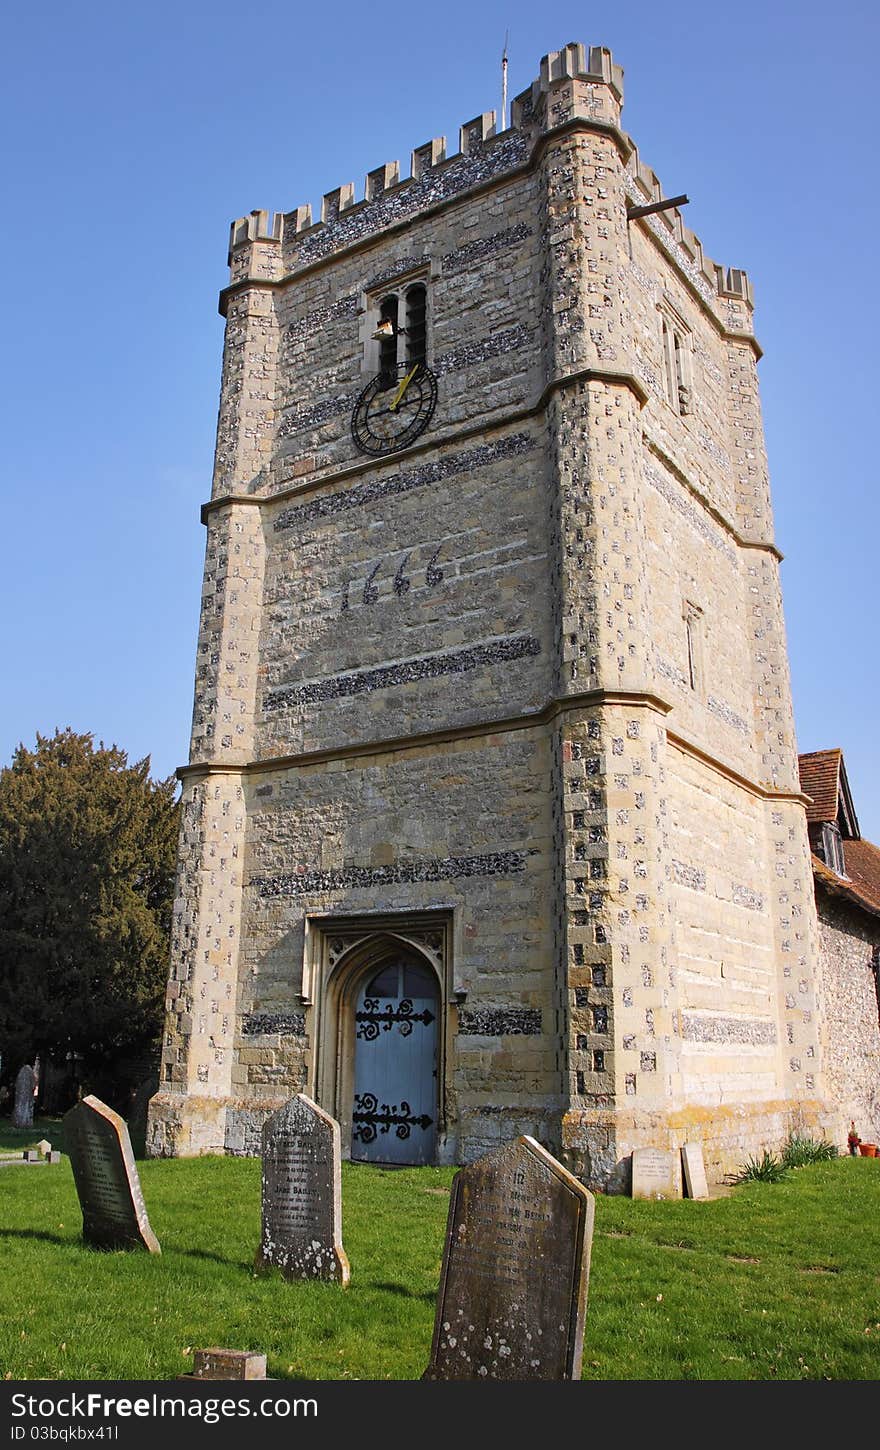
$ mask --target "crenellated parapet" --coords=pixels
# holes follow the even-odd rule
[[[754,302],[751,282],[746,272],[740,269],[726,267],[716,262],[705,253],[701,241],[686,223],[678,206],[645,216],[641,219],[711,307],[717,307],[719,299],[734,303],[726,308],[725,322],[734,329],[749,330]],[[626,186],[629,209],[657,203],[664,199],[663,188],[654,170],[641,160],[637,146],[631,141],[631,153],[626,175]]]
[[[389,161],[367,172],[360,196],[351,181],[324,193],[316,220],[309,203],[282,214],[256,210],[232,223],[229,258],[231,282],[279,281],[458,197],[527,167],[548,137],[578,123],[604,131],[614,139],[623,164],[628,201],[633,207],[663,199],[662,187],[653,170],[642,162],[633,141],[619,126],[623,99],[623,71],[607,48],[571,43],[542,57],[539,76],[511,102],[511,126],[499,133],[495,111],[486,111],[459,126],[458,150],[449,154],[445,137],[435,137],[411,150],[408,175],[402,175],[399,160]],[[752,288],[745,272],[713,262],[676,208],[646,217],[643,221],[707,303],[733,331],[751,332]]]

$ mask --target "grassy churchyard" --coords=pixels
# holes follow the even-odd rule
[[[351,1264],[351,1287],[285,1283],[277,1272],[257,1277],[252,1268],[260,1233],[260,1165],[257,1160],[224,1158],[138,1162],[144,1198],[163,1255],[97,1251],[82,1244],[80,1211],[68,1159],[56,1166],[0,1167],[0,1237],[4,1247],[0,1311],[0,1365],[6,1380],[169,1380],[191,1369],[193,1349],[215,1345],[266,1352],[268,1376],[280,1379],[417,1379],[428,1363],[452,1169],[385,1169],[343,1163],[343,1243]],[[585,1380],[870,1380],[880,1373],[880,1159],[845,1157],[794,1170],[783,1183],[746,1183],[709,1202],[656,1203],[598,1195],[584,1350]],[[44,1137],[63,1150],[60,1123],[41,1120],[28,1135],[14,1131],[0,1123],[0,1150],[26,1147]]]

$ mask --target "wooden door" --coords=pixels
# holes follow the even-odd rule
[[[428,1164],[434,1161],[436,1142],[437,1096],[437,1036],[438,990],[434,974],[417,960],[403,955],[390,959],[364,984],[357,997],[355,1024],[354,1091],[351,1157],[355,1160],[407,1164]]]

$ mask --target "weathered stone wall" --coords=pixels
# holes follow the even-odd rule
[[[880,1142],[880,1036],[875,955],[880,949],[880,921],[818,887],[817,892],[821,973],[824,987],[828,1038],[826,1052],[829,1087],[839,1113],[838,1146],[843,1152],[849,1123],[853,1119],[862,1141]]]

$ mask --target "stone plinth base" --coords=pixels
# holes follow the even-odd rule
[[[259,1156],[262,1121],[286,1102],[290,1094],[256,1102],[228,1097],[205,1097],[165,1091],[156,1094],[149,1102],[146,1144],[148,1157],[188,1157],[215,1154],[238,1156]]]
[[[568,1110],[562,1121],[562,1161],[585,1185],[610,1193],[629,1193],[630,1156],[634,1148],[648,1146],[678,1151],[688,1141],[701,1141],[708,1182],[719,1183],[739,1170],[748,1158],[764,1151],[780,1152],[790,1134],[828,1138],[842,1153],[845,1136],[836,1110],[817,1099],[749,1103],[741,1106],[688,1105],[667,1110],[616,1111],[612,1109]]]

